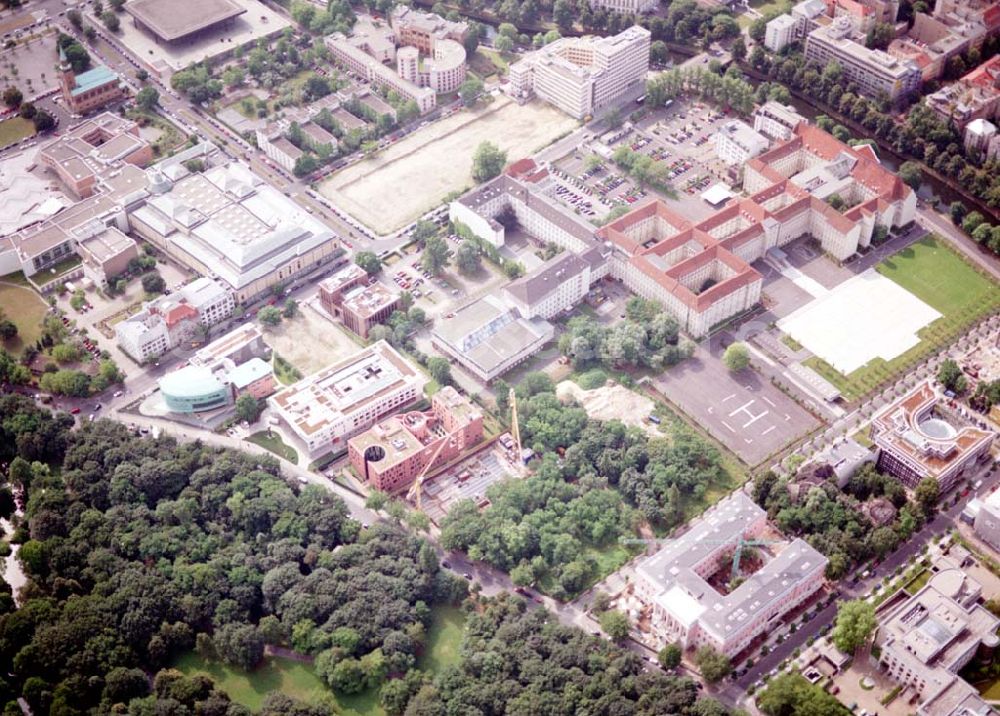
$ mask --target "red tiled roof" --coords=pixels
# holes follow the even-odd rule
[[[180,303],[167,310],[164,314],[164,319],[168,327],[172,327],[181,321],[187,319],[197,320],[199,312],[187,303]]]
[[[523,158],[514,162],[507,168],[505,173],[509,176],[516,179],[535,170],[537,165],[533,159],[529,158]]]

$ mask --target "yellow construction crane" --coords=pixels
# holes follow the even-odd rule
[[[511,428],[512,436],[515,442],[517,458],[518,462],[522,460],[522,447],[518,419],[516,395],[512,387],[509,391],[509,402],[511,409]]]
[[[418,510],[422,510],[422,504],[421,500],[422,494],[421,490],[423,482],[427,474],[437,459],[441,451],[446,444],[452,440],[454,433],[449,433],[440,443],[427,463],[416,477],[407,494],[407,499],[414,502]]]

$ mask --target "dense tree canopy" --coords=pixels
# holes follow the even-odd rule
[[[297,488],[280,477],[276,460],[161,439],[140,439],[115,422],[97,421],[71,433],[69,416],[53,418],[19,395],[0,397],[0,450],[11,463],[9,478],[25,491],[26,511],[20,557],[30,581],[20,610],[0,616],[0,668],[11,677],[0,695],[4,701],[23,693],[42,712],[76,713],[129,696],[143,697],[145,692],[131,676],[136,668],[154,672],[194,644],[239,667],[250,668],[260,661],[265,642],[287,642],[306,653],[327,653],[327,664],[354,658],[366,664],[408,639],[413,653],[429,622],[430,604],[462,598],[466,583],[440,571],[432,549],[392,527],[377,525],[364,532],[348,517],[344,502],[319,486]],[[59,472],[50,470],[43,460],[59,466]]]
[[[445,672],[431,685],[423,686],[410,703],[406,714],[571,714],[657,716],[668,714],[695,716],[703,704],[716,705],[711,699],[698,699],[698,691],[692,680],[645,671],[641,657],[578,630],[554,623],[543,610],[528,611],[523,600],[504,595],[483,601],[480,610],[470,616],[461,650],[463,657],[458,668]],[[729,714],[724,708],[712,713]]]

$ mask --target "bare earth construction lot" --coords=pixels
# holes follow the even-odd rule
[[[479,143],[489,140],[507,152],[509,161],[513,161],[535,152],[578,126],[577,121],[550,106],[536,101],[520,106],[508,97],[497,97],[493,103],[479,110],[460,112],[412,134],[370,159],[361,161],[334,175],[318,187],[318,192],[379,234],[384,235],[403,227],[439,204],[450,193],[472,186],[472,157]]]

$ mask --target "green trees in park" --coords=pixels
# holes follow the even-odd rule
[[[428,371],[433,379],[440,385],[449,385],[452,380],[449,361],[445,358],[438,356],[434,356],[429,359],[427,363]]]
[[[671,643],[661,649],[657,655],[657,659],[662,668],[669,671],[677,668],[681,662],[683,654],[683,650],[679,643]]]
[[[265,306],[259,310],[257,316],[259,322],[266,326],[276,326],[282,321],[282,313],[280,309],[275,306]]]
[[[502,151],[494,144],[488,141],[483,141],[477,148],[473,156],[473,167],[472,172],[474,180],[480,183],[485,182],[499,175],[503,170],[506,164],[507,158],[506,152]]]
[[[438,236],[431,236],[425,240],[420,263],[422,269],[436,276],[440,274],[448,262],[448,255],[449,249],[447,244],[444,239]]]
[[[875,606],[871,603],[860,599],[840,603],[835,624],[831,635],[834,643],[843,653],[852,654],[865,643],[872,634],[877,624],[875,616]]]
[[[564,404],[555,397],[551,380],[543,374],[528,374],[517,388],[519,419],[523,444],[542,456],[541,462],[528,479],[496,483],[486,491],[491,505],[481,512],[472,502],[456,505],[441,523],[442,544],[449,549],[460,549],[501,569],[514,570],[524,584],[545,580],[556,594],[573,595],[600,574],[601,568],[593,554],[613,549],[623,539],[632,535],[637,519],[668,529],[682,521],[686,507],[709,487],[726,479],[719,454],[714,448],[682,425],[674,426],[669,437],[654,438],[618,422],[589,421],[585,410],[574,404]],[[554,450],[565,450],[559,461]],[[506,392],[500,383],[497,394]]]
[[[238,420],[252,424],[256,422],[260,416],[262,408],[260,401],[256,398],[248,394],[245,394],[236,399],[235,406],[235,414]]]
[[[855,564],[889,552],[924,525],[925,513],[921,506],[908,498],[906,492],[895,478],[878,472],[870,463],[860,468],[841,490],[832,479],[813,487],[793,501],[787,489],[790,478],[780,478],[769,471],[754,479],[753,499],[768,511],[769,516],[784,534],[802,537],[830,559],[825,572],[830,579],[839,579]],[[898,511],[895,520],[884,528],[878,528],[862,513],[861,503],[878,496],[889,500]]]
[[[806,713],[812,716],[844,716],[847,712],[844,706],[832,695],[816,684],[811,684],[799,673],[793,674],[782,674],[769,681],[765,690],[756,697],[756,704],[761,711],[769,716],[799,716]]]
[[[484,88],[483,82],[477,76],[471,75],[459,87],[459,96],[464,106],[469,107],[473,106],[482,92]]]
[[[148,111],[152,110],[159,104],[159,93],[154,86],[145,86],[136,95],[136,104],[141,108]]]
[[[163,293],[166,288],[166,282],[162,275],[155,271],[151,271],[143,275],[141,279],[141,284],[145,292],[151,294],[156,294]]]
[[[940,488],[936,479],[932,475],[922,479],[918,484],[914,492],[914,498],[923,510],[926,516],[931,516],[936,508],[940,495]]]
[[[628,636],[630,629],[630,624],[627,615],[620,611],[616,610],[607,610],[600,615],[599,622],[604,633],[614,642],[621,642]]]
[[[472,276],[477,274],[482,268],[482,255],[480,249],[474,242],[469,241],[465,241],[455,250],[455,263],[460,273],[466,276]]]
[[[570,359],[577,370],[597,365],[611,370],[636,367],[648,367],[656,369],[676,364],[690,356],[694,346],[689,342],[681,340],[678,323],[655,302],[632,296],[626,304],[626,319],[609,327],[588,316],[575,316],[569,320],[566,331],[559,337],[558,346],[561,353]]]
[[[96,712],[103,698],[166,700],[181,676],[163,669],[173,658],[197,646],[205,654],[248,671],[260,663],[268,639],[318,656],[348,689],[355,661],[369,686],[411,669],[429,624],[431,605],[462,599],[467,590],[464,580],[440,571],[433,549],[394,526],[377,524],[364,531],[349,516],[344,502],[323,487],[292,484],[281,476],[276,460],[188,443],[137,438],[125,426],[109,421],[89,423],[74,431],[71,416],[50,414],[19,394],[0,396],[0,460],[11,465],[6,477],[24,491],[27,507],[22,526],[21,560],[29,583],[22,606],[15,610],[9,589],[0,582],[0,639],[4,643],[5,677],[0,682],[0,703],[23,696],[38,713],[72,713],[59,700],[72,693],[73,709]],[[227,713],[224,695],[213,696],[210,681],[194,689],[224,706],[200,713]],[[128,713],[158,712],[135,702]],[[151,689],[144,676],[159,673]]]

